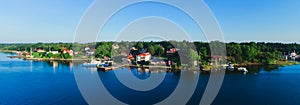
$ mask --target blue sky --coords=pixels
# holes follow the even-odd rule
[[[290,43],[295,42],[299,42],[300,26],[300,0],[204,0],[208,5],[215,15],[222,29],[224,35],[225,41],[229,42],[232,41],[242,42],[247,41],[282,42]],[[0,0],[0,43],[13,42],[72,42],[75,34],[76,28],[81,18],[85,11],[94,0],[16,0]],[[176,12],[179,10],[174,9],[174,11],[167,14],[171,20],[177,21],[181,25],[186,25],[192,32],[202,34],[193,26],[191,21],[180,21],[185,16]],[[138,7],[134,8],[130,11],[124,11],[128,13],[128,17],[141,16],[145,15],[145,11],[150,10],[150,8],[139,9]],[[158,10],[156,14],[165,14],[163,10],[170,9],[166,7],[162,6],[157,8]],[[127,17],[127,16],[121,13],[115,16],[122,16],[121,18],[114,17],[118,22],[122,23],[122,18]],[[114,22],[109,27],[118,27],[118,24],[113,24]],[[103,38],[105,39],[112,39],[109,35]],[[205,40],[202,35],[198,39]],[[151,7],[155,6],[152,4],[147,4]],[[138,8],[140,11],[133,11]]]

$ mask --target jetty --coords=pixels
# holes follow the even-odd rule
[[[135,65],[127,64],[123,64],[121,65],[114,65],[107,67],[101,66],[97,67],[99,71],[100,70],[104,71],[115,70],[121,68],[127,67],[136,68],[144,68],[153,69],[151,68],[160,69],[171,69],[171,67],[167,66],[163,66],[149,65]]]
[[[20,56],[7,56],[7,57],[12,59],[15,58],[19,58],[20,59],[24,57]]]

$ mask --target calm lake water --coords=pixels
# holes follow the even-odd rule
[[[10,59],[6,57],[12,54],[0,53],[0,104],[80,104],[87,104],[84,98],[79,91],[74,74],[74,68],[93,74],[98,74],[103,84],[112,96],[121,101],[128,104],[153,104],[162,101],[172,93],[177,85],[180,78],[190,78],[179,75],[184,72],[160,71],[151,72],[134,68],[130,69],[124,68],[113,71],[106,72],[98,71],[92,68],[84,68],[81,64],[57,62],[44,62],[26,61],[19,59]],[[250,72],[245,75],[241,73],[226,73],[222,86],[218,95],[212,104],[219,105],[228,104],[226,105],[241,104],[245,105],[270,104],[287,104],[291,105],[300,104],[300,65],[282,67],[258,66],[247,67]],[[116,74],[123,74],[123,78],[129,74],[133,74],[137,79],[144,80],[148,78],[152,75],[165,75],[165,79],[157,87],[152,90],[144,91],[143,92],[131,89],[119,81]],[[196,71],[195,73],[199,78],[197,87],[188,104],[199,104],[200,101],[205,89],[209,78],[209,74],[200,74]]]

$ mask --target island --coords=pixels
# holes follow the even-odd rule
[[[47,61],[51,60],[66,61],[71,61],[87,62],[91,60],[91,59],[100,61],[103,60],[112,59],[117,63],[124,63],[124,61],[133,65],[141,66],[147,66],[151,65],[158,66],[164,66],[175,69],[181,69],[186,67],[191,68],[199,68],[203,70],[210,70],[215,63],[225,61],[226,64],[234,64],[235,66],[260,65],[264,64],[271,65],[279,65],[281,66],[298,64],[299,56],[298,56],[300,45],[295,43],[283,44],[285,43],[275,43],[255,42],[235,43],[237,42],[224,43],[219,41],[205,42],[172,41],[165,41],[155,42],[151,41],[147,42],[135,42],[123,41],[121,42],[102,42],[80,43],[36,43],[0,44],[0,52],[6,52],[17,53],[18,55],[10,58],[21,58],[27,60],[34,60]],[[225,57],[213,55],[211,54],[211,50],[220,50],[223,48],[228,52]],[[219,45],[221,49],[210,49],[210,44]]]

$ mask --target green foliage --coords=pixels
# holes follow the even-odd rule
[[[49,53],[44,57],[49,58],[53,58],[54,56],[53,55],[55,54],[51,53]]]
[[[38,52],[34,52],[33,55],[34,58],[40,58],[41,56]]]
[[[196,66],[193,64],[195,63],[193,62],[198,60],[198,53],[194,50],[190,48],[188,52],[189,62],[190,67],[191,66]]]
[[[155,47],[151,45],[151,46],[148,47],[148,50],[151,54],[155,54]]]
[[[62,54],[63,56],[63,58],[68,59],[72,58],[72,55],[71,57],[69,53]]]
[[[140,49],[144,48],[143,43],[142,42],[138,42],[135,47],[138,49]]]
[[[164,52],[164,47],[163,47],[160,45],[155,45],[154,47],[155,51],[155,55],[159,56],[163,56]]]
[[[97,58],[103,58],[104,56],[111,57],[112,43],[101,43],[101,45],[100,43],[96,49],[95,54],[96,59]]]

